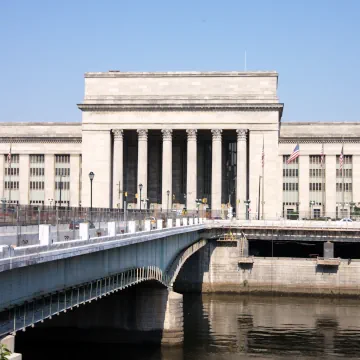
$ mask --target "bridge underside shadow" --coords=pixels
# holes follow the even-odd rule
[[[17,343],[20,348],[28,342],[35,343],[42,342],[52,343],[56,342],[75,343],[81,342],[90,343],[148,343],[170,345],[182,344],[183,340],[183,298],[181,294],[175,293],[156,281],[148,281],[112,294],[57,316],[23,332],[17,332]]]

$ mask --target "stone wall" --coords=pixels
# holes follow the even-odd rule
[[[229,292],[244,293],[269,292],[309,294],[350,295],[360,295],[360,260],[342,260],[339,267],[327,267],[316,265],[316,259],[286,258],[254,258],[254,264],[238,265],[237,247],[221,245],[212,242],[191,257],[181,270],[174,286],[174,290],[178,292]]]

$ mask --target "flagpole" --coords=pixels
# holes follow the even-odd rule
[[[345,162],[344,155],[344,144],[343,142],[342,149],[342,218],[344,215],[344,166]]]
[[[264,151],[264,135],[263,137],[263,154],[262,171],[262,215],[261,219],[264,220],[265,220],[264,211],[264,187],[265,189],[264,185],[265,181],[264,174],[265,156]]]
[[[12,141],[10,144],[10,150],[9,155],[10,153],[10,158],[8,160],[8,164],[9,186],[9,205],[11,202],[11,155]]]
[[[323,140],[322,149],[322,160],[321,158],[322,164],[322,206],[323,212],[322,216],[325,216],[326,209],[325,206],[325,161],[324,146],[324,142]]]

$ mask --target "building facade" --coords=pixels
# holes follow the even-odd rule
[[[207,207],[216,216],[222,216],[230,206],[239,218],[252,217],[268,219],[283,216],[292,217],[347,216],[355,211],[360,202],[360,186],[357,175],[360,170],[360,127],[359,123],[281,123],[283,105],[277,97],[278,74],[274,72],[205,72],[129,73],[111,71],[102,73],[85,73],[85,98],[78,106],[82,113],[82,121],[77,123],[2,123],[0,141],[0,191],[4,203],[74,206],[90,206],[90,172],[94,173],[92,200],[93,207],[158,209],[165,210],[186,208],[190,210]],[[288,165],[287,160],[297,143],[300,148],[300,156]]]

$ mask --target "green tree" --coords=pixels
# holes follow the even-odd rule
[[[8,358],[11,354],[11,353],[7,347],[3,344],[0,344],[0,360],[7,360]]]

